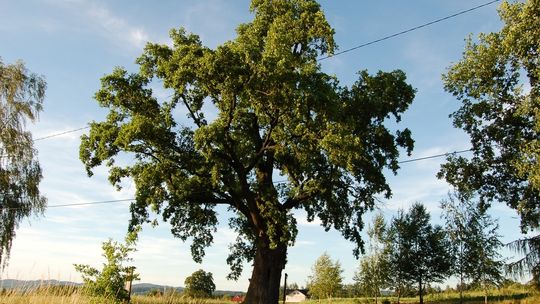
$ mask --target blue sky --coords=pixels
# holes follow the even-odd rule
[[[45,107],[37,124],[30,126],[35,138],[83,127],[92,120],[101,121],[106,112],[91,98],[99,87],[99,79],[118,65],[136,72],[134,61],[147,41],[169,43],[168,30],[182,26],[199,35],[206,46],[213,47],[234,38],[236,25],[251,19],[248,0],[116,1],[65,0],[38,0],[16,1],[0,0],[0,55],[6,64],[22,59],[31,71],[44,75],[48,83]],[[447,21],[323,61],[323,70],[338,77],[343,84],[353,84],[358,70],[367,69],[371,71],[401,69],[407,73],[409,82],[417,89],[417,97],[400,124],[412,130],[416,143],[412,158],[421,157],[469,148],[468,140],[464,133],[453,128],[448,115],[458,107],[458,102],[443,90],[441,75],[451,63],[460,59],[465,39],[470,33],[497,31],[501,26],[496,10],[497,3]],[[13,244],[9,266],[2,274],[2,278],[81,280],[71,264],[76,263],[101,265],[101,243],[110,237],[121,241],[126,231],[129,215],[129,203],[114,203],[101,205],[49,208],[43,216],[23,221]],[[321,4],[327,18],[336,31],[336,41],[342,50],[481,4],[487,0],[343,1],[324,0]],[[247,264],[243,275],[237,282],[224,279],[229,269],[225,262],[229,244],[236,237],[223,218],[213,244],[208,250],[202,265],[192,262],[188,245],[172,237],[167,224],[162,222],[157,228],[144,227],[133,262],[141,275],[141,281],[180,286],[186,277],[199,268],[212,272],[218,289],[246,290],[251,270]],[[93,178],[88,178],[78,157],[79,138],[84,130],[35,142],[44,176],[41,188],[51,205],[79,203],[129,198],[133,197],[134,188],[128,181],[119,193],[108,183],[106,169],[97,169]],[[299,231],[296,245],[289,249],[287,269],[289,281],[304,285],[316,258],[326,251],[331,257],[340,261],[344,269],[345,282],[350,282],[359,263],[352,255],[353,246],[335,231],[325,232],[316,222],[308,223],[301,211],[298,215]],[[387,175],[395,196],[379,207],[388,220],[399,208],[406,208],[416,201],[422,201],[432,213],[433,222],[440,222],[439,202],[449,190],[448,184],[434,177],[443,159],[439,158],[403,164],[397,176]],[[498,203],[491,210],[493,216],[499,219],[504,242],[520,237],[515,212]],[[163,97],[168,94],[156,87],[156,95]]]

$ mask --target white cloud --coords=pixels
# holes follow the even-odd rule
[[[301,226],[312,226],[310,227],[317,226],[321,226],[322,224],[321,220],[318,218],[316,217],[312,220],[314,221],[308,221],[307,216],[308,215],[304,212],[298,211],[294,213],[294,215],[295,217],[298,225]]]
[[[71,14],[80,18],[77,25],[81,29],[88,29],[95,32],[111,41],[118,46],[122,47],[126,47],[130,49],[141,49],[149,39],[147,32],[140,26],[134,25],[125,19],[118,16],[106,6],[100,3],[94,1],[80,0],[65,0],[61,1],[51,1],[52,4],[68,10]]]

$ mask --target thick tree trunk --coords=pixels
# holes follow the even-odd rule
[[[281,244],[274,249],[270,249],[269,242],[266,238],[258,238],[257,243],[256,254],[254,260],[254,264],[249,286],[244,303],[249,304],[277,304],[279,300],[279,294],[281,274],[286,262],[286,258],[287,248],[286,244]]]

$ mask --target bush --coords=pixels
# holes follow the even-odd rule
[[[134,267],[125,266],[124,263],[131,260],[128,256],[130,252],[135,251],[134,245],[136,240],[136,233],[132,233],[127,236],[125,245],[114,242],[110,239],[102,244],[102,248],[104,252],[103,255],[106,258],[107,262],[101,271],[88,265],[75,264],[75,269],[82,274],[84,284],[83,287],[84,292],[92,296],[105,297],[108,301],[119,302],[128,300],[129,296],[128,292],[125,288],[125,283],[131,280],[138,279],[138,276],[133,274]]]

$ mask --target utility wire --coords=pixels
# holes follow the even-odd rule
[[[399,161],[398,164],[408,163],[417,161],[430,159],[442,157],[451,155],[464,153],[467,152],[473,151],[473,149],[471,148],[469,149],[451,152],[423,157],[405,160]]]
[[[98,201],[81,203],[67,204],[48,205],[47,208],[56,208],[65,207],[84,206],[91,205],[108,204],[126,202],[134,201],[136,198],[130,198],[126,199],[110,200],[102,201]],[[397,163],[407,163],[419,161],[436,158],[442,157],[454,154],[459,154],[472,151],[472,149],[465,149],[467,150],[462,150],[451,152],[423,157],[411,159],[400,161]],[[288,182],[285,180],[273,181],[274,184],[282,184]],[[4,210],[12,210],[23,209],[21,208],[0,208],[0,212]],[[200,193],[206,193],[205,191]]]
[[[451,15],[428,22],[405,30],[383,37],[366,43],[361,44],[357,46],[349,48],[331,55],[319,58],[317,61],[321,61],[330,58],[346,53],[365,47],[370,45],[390,39],[416,30],[450,19],[458,16],[481,8],[492,4],[501,1],[499,0],[493,0],[486,3],[464,10],[458,12]]]
[[[458,16],[481,8],[493,4],[502,0],[493,0],[486,3],[464,10],[458,12],[448,16],[431,21],[399,32],[377,39],[354,47],[344,50],[328,56],[317,59],[319,61],[320,61],[346,53],[380,42],[414,31],[423,28]],[[87,126],[76,129],[58,133],[46,136],[39,138],[33,140],[38,141],[59,136],[83,130],[90,128]],[[175,94],[171,94],[167,98],[172,96]],[[404,161],[404,162],[409,162],[413,160]]]
[[[136,198],[132,198],[128,199],[123,199],[113,200],[99,201],[80,203],[65,204],[49,205],[45,207],[47,208],[55,208],[66,207],[85,206],[89,205],[108,204],[126,202],[134,201],[135,199]],[[15,210],[24,209],[23,207],[3,208],[0,207],[0,212],[4,211],[5,210]]]
[[[83,127],[75,129],[62,132],[51,134],[43,137],[37,138],[33,140],[34,142],[59,136],[75,132],[90,128],[90,126],[86,126],[84,127]]]
[[[100,201],[82,203],[66,204],[48,205],[47,208],[56,208],[65,207],[84,206],[91,205],[108,204],[126,202],[134,201],[136,198],[131,198],[127,199],[112,200]],[[457,151],[441,154],[433,155],[425,157],[418,158],[406,160],[397,163],[406,163],[424,160],[441,157],[450,155],[454,154],[458,154],[468,152],[473,150],[468,148],[467,150],[463,150]],[[0,211],[5,210],[12,210],[23,209],[21,208],[0,208]],[[274,184],[280,184],[288,182],[285,180],[281,180],[279,181],[275,181]]]
[[[34,142],[51,138],[56,137],[67,134],[79,131],[90,128],[90,126],[85,126],[87,127],[83,127],[75,129],[52,134],[45,136],[39,138],[33,139]],[[8,156],[7,154],[5,155],[0,155],[0,158],[3,158]]]
[[[68,204],[48,205],[47,208],[69,207],[76,206],[96,205],[99,204],[107,204],[116,203],[134,201],[135,199],[133,198],[129,198],[131,199],[124,199],[112,200],[100,201],[81,203]]]

